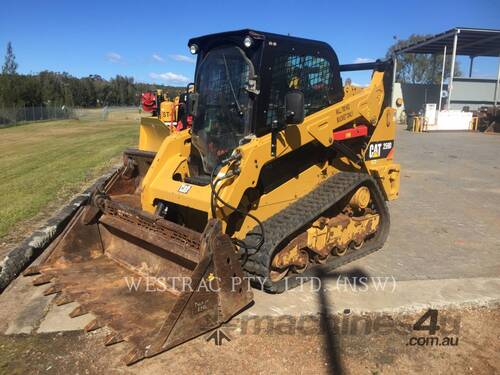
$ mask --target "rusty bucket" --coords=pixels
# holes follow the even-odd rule
[[[106,326],[113,332],[107,337],[105,344],[109,345],[123,341],[130,343],[132,348],[124,358],[125,364],[131,364],[169,349],[219,326],[237,313],[252,301],[252,292],[243,279],[243,274],[230,238],[221,232],[221,223],[214,219],[209,221],[202,234],[164,219],[144,212],[105,194],[96,194],[89,205],[82,207],[64,230],[47,249],[40,263],[27,269],[25,275],[41,274],[32,281],[36,285],[50,284],[45,295],[57,293],[55,304],[76,302],[80,305],[71,312],[72,317],[91,312],[97,318],[84,328],[89,331]]]

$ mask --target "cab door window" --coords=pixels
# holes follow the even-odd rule
[[[330,62],[322,57],[306,55],[302,56],[290,54],[276,57],[272,67],[270,97],[266,119],[266,125],[271,126],[272,122],[276,120],[280,122],[284,120],[284,98],[287,91],[291,89],[299,89],[304,93],[305,113],[306,116],[318,111],[333,103],[333,77],[332,68]]]

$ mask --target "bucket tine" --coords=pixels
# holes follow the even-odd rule
[[[23,271],[23,276],[31,276],[40,274],[40,267],[36,265],[32,265],[34,266],[28,266],[30,267],[26,268],[24,272]]]
[[[33,280],[33,282],[32,282],[34,286],[38,286],[50,283],[51,279],[52,281],[53,276],[49,274],[42,274],[42,275]]]
[[[124,340],[123,338],[119,333],[113,332],[109,334],[108,334],[105,340],[104,346],[108,346],[125,341]]]
[[[86,309],[81,305],[80,305],[75,308],[75,309],[70,312],[69,316],[72,318],[73,318],[84,315],[88,313],[87,309]]]
[[[61,292],[62,288],[63,287],[59,284],[56,284],[51,286],[46,290],[43,292],[44,296],[46,296],[54,294]]]
[[[66,294],[62,293],[61,293],[54,299],[54,303],[58,306],[59,306],[71,303],[75,301],[72,297]]]
[[[137,348],[133,348],[123,359],[123,362],[128,366],[133,364],[145,358],[145,356],[144,351]]]
[[[98,329],[102,327],[103,326],[99,323],[98,319],[94,319],[85,326],[84,329],[85,332],[90,332]]]

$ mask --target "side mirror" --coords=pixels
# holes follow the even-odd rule
[[[294,125],[302,123],[304,120],[304,95],[302,91],[294,89],[287,92],[285,96],[285,121],[287,125]]]
[[[188,115],[195,117],[197,116],[199,94],[197,93],[192,92],[187,94],[187,101]]]

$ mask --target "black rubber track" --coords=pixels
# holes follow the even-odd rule
[[[279,293],[299,285],[307,277],[315,276],[317,270],[329,271],[367,255],[381,248],[389,234],[390,218],[386,203],[374,178],[366,174],[349,172],[339,172],[322,183],[314,190],[263,222],[265,233],[265,241],[258,252],[249,255],[243,265],[246,275],[254,279],[254,285],[270,293]],[[362,185],[369,188],[374,205],[380,217],[379,229],[374,237],[366,241],[362,248],[357,250],[348,249],[346,254],[342,256],[330,256],[327,264],[310,266],[304,273],[288,276],[277,282],[272,282],[269,275],[270,266],[273,255],[277,250],[282,248],[281,244],[290,239],[318,218],[326,211],[346,196]],[[250,233],[259,233],[259,228],[255,226],[245,239],[249,244],[256,237]]]

